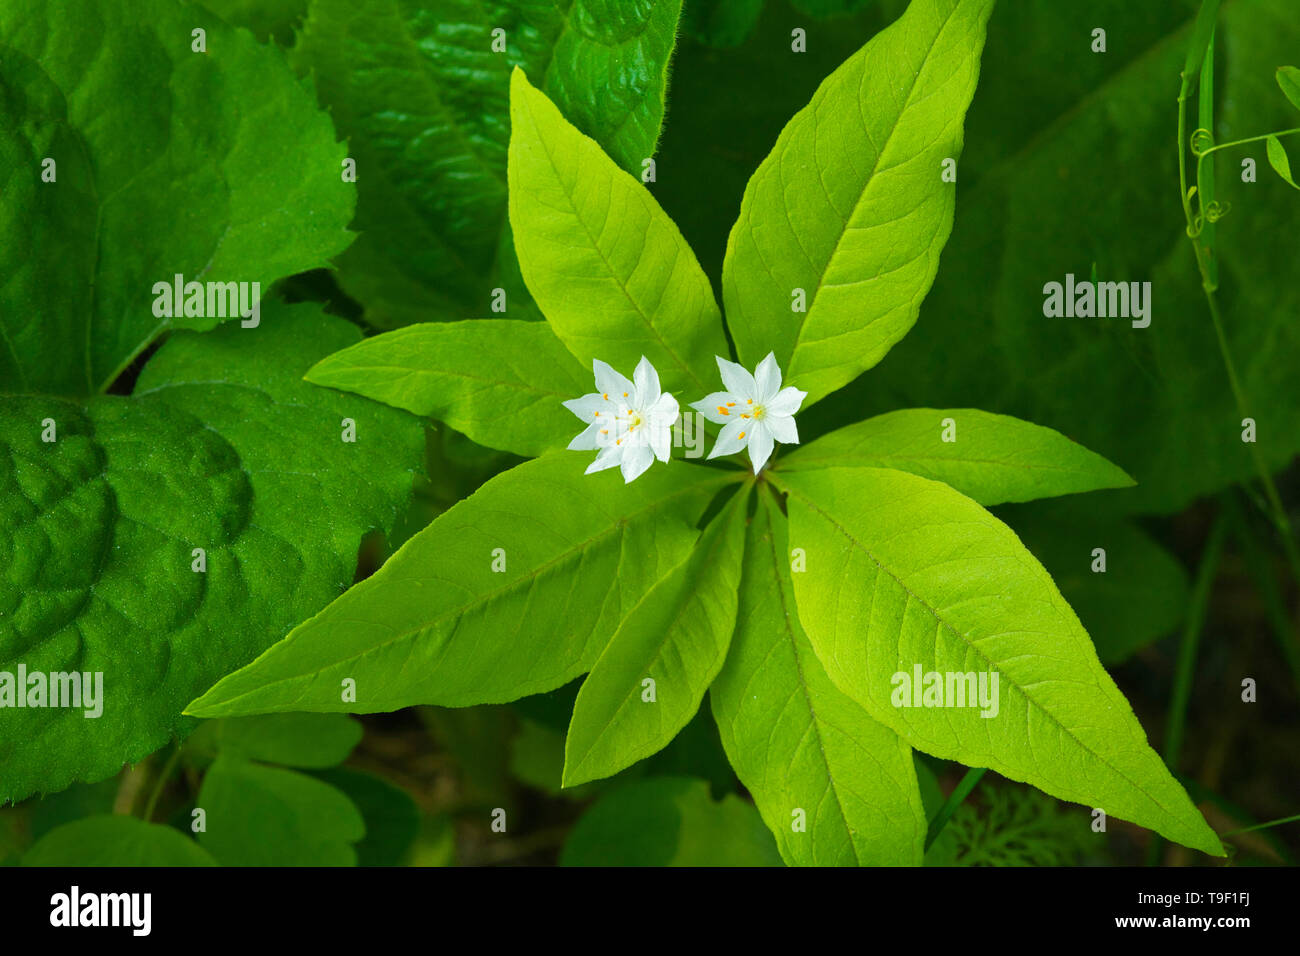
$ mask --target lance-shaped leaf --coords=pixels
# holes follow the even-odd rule
[[[195,805],[205,812],[205,829],[198,834],[199,844],[226,866],[355,866],[358,857],[353,846],[365,836],[365,823],[360,811],[342,791],[313,777],[285,769],[252,763],[235,757],[220,756],[206,774]]]
[[[177,333],[147,362],[132,397],[97,396],[84,405],[41,396],[0,397],[0,673],[81,674],[82,707],[5,708],[0,726],[0,800],[59,790],[75,780],[101,780],[155,750],[191,725],[180,716],[186,703],[221,676],[246,663],[344,590],[355,576],[357,551],[364,533],[391,530],[407,502],[425,445],[419,422],[403,412],[303,383],[300,376],[316,359],[358,340],[356,327],[307,305],[267,307],[256,330],[230,324],[209,333]],[[355,429],[355,443],[342,440],[347,429]],[[102,674],[102,696],[91,689]]]
[[[22,865],[38,867],[172,867],[217,866],[217,862],[206,850],[180,832],[169,826],[147,823],[130,816],[105,814],[86,817],[53,829],[34,844],[22,859]]]
[[[940,253],[952,227],[956,185],[944,170],[961,152],[963,119],[976,85],[986,24],[994,0],[914,0],[900,20],[879,34],[823,82],[809,104],[790,121],[748,185],[729,243],[723,273],[723,292],[729,325],[743,365],[753,366],[771,349],[790,380],[809,392],[807,407],[878,362],[915,322],[921,302],[935,277]]]
[[[792,589],[786,522],[770,495],[764,494],[748,532],[736,630],[726,662],[710,690],[711,708],[730,762],[759,808],[788,865],[920,865],[927,824],[910,749],[895,732],[874,719],[830,682],[799,622]],[[793,828],[801,813],[806,826]]]
[[[561,403],[591,391],[591,370],[580,365],[544,322],[480,319],[460,322],[422,324],[372,337],[321,361],[307,374],[308,381],[358,394],[444,422],[480,444],[528,457],[564,447],[582,425]]]
[[[684,559],[698,536],[695,526],[712,496],[735,475],[682,463],[651,470],[629,486],[615,473],[586,476],[580,456],[564,453],[527,462],[496,477],[416,534],[375,574],[360,583],[249,666],[226,677],[187,709],[198,716],[219,716],[299,710],[370,713],[419,704],[451,706],[504,702],[557,688],[590,669],[618,625],[646,591]]]
[[[200,8],[167,0],[68,0],[38,8],[24,3],[0,3],[0,157],[0,191],[6,196],[0,214],[0,389],[82,395],[102,391],[153,341],[168,328],[211,329],[221,317],[155,314],[153,286],[181,274],[188,280],[268,283],[324,264],[349,244],[355,188],[338,176],[345,148],[335,141],[333,126],[275,48],[264,46]],[[195,29],[205,30],[206,55],[192,50]],[[226,104],[247,104],[249,108],[214,108],[214,90]]]
[[[486,311],[496,288],[507,290],[506,313],[516,318],[531,305],[518,275],[506,216],[510,70],[516,65],[524,67],[578,128],[596,139],[624,169],[640,174],[643,161],[653,155],[664,113],[668,63],[673,50],[681,0],[611,3],[606,0],[566,0],[562,3],[509,0],[315,0],[292,55],[299,68],[312,74],[356,161],[359,241],[339,260],[341,285],[366,306],[368,318],[382,326],[442,319],[471,318]]]
[[[844,466],[867,466],[893,468],[944,482],[986,506],[1133,485],[1133,480],[1118,467],[1053,430],[1012,417],[970,409],[921,409],[893,411],[840,429],[797,449],[779,463],[783,471]]]
[[[889,469],[840,467],[783,475],[779,482],[788,492],[791,546],[807,550],[807,572],[793,576],[799,615],[818,656],[838,687],[919,750],[1029,783],[1058,798],[1080,803],[1158,831],[1172,840],[1221,856],[1218,839],[1150,746],[1130,706],[1101,665],[1089,637],[1047,573],[1008,528],[974,502],[942,483]],[[983,673],[989,706],[963,698]],[[933,695],[931,673],[938,673],[940,697],[920,697],[919,682]]]
[[[667,390],[691,387],[705,392],[714,378],[714,355],[728,355],[719,313],[709,282],[678,228],[641,183],[617,167],[598,145],[570,124],[546,95],[531,85],[522,70],[516,69],[511,82],[511,140],[509,153],[510,219],[521,270],[531,293],[557,335],[585,366],[598,357],[617,368],[633,368],[643,354],[655,364]]]
[[[745,536],[744,523],[750,485],[746,485],[708,525],[690,556],[652,588],[630,612],[593,667],[577,696],[566,741],[563,785],[567,787],[610,776],[665,747],[694,716],[710,683],[723,665],[735,623]]]

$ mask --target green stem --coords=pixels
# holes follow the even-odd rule
[[[1222,150],[1265,140],[1271,137],[1279,138],[1293,134],[1300,133],[1300,127],[1292,129],[1265,134],[1215,145],[1199,154],[1200,159]]]
[[[1264,829],[1293,822],[1300,822],[1300,814],[1282,818],[1253,826],[1227,832],[1221,835],[1221,837],[1228,837]]]
[[[150,822],[156,805],[165,784],[179,759],[182,747],[178,742],[172,753],[158,774],[149,798],[144,809],[142,819],[146,822]]]
[[[986,768],[970,768],[966,773],[930,823],[924,849],[928,851],[940,834],[956,810],[969,795],[986,772]]]
[[[1215,520],[1204,548],[1197,571],[1176,664],[1174,689],[1168,716],[1164,754],[1165,761],[1171,770],[1176,770],[1181,750],[1185,728],[1187,707],[1190,699],[1198,650],[1212,588],[1217,572],[1229,524],[1226,510],[1221,510]]]
[[[1178,101],[1178,151],[1180,184],[1188,234],[1191,240],[1216,336],[1217,343],[1239,416],[1243,419],[1249,418],[1247,401],[1229,347],[1215,291],[1214,270],[1207,251],[1195,237],[1195,223],[1187,193],[1186,103],[1190,92],[1190,83],[1184,78]],[[1280,536],[1283,550],[1296,581],[1300,584],[1300,552],[1288,517],[1270,472],[1256,443],[1249,441],[1249,451],[1271,512],[1270,517]]]
[[[1234,497],[1230,497],[1231,519],[1249,572],[1254,579],[1264,604],[1265,612],[1282,655],[1292,671],[1296,684],[1300,687],[1300,638],[1291,623],[1272,565],[1260,547],[1249,519]]]
[[[1217,572],[1228,525],[1226,510],[1221,510],[1216,517],[1203,551],[1197,571],[1176,663],[1174,690],[1167,719],[1164,759],[1171,772],[1176,772],[1185,729],[1187,709],[1192,687],[1199,644],[1213,583]],[[1148,865],[1158,864],[1164,841],[1158,835],[1154,835],[1148,851]]]

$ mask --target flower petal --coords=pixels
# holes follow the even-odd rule
[[[646,414],[650,421],[656,425],[671,427],[677,422],[680,412],[677,400],[671,393],[663,393],[658,401],[648,408]]]
[[[568,444],[567,449],[580,451],[595,450],[600,447],[599,440],[600,431],[604,426],[599,422],[594,422],[581,432]]]
[[[764,422],[755,422],[752,431],[748,436],[748,449],[755,475],[757,474],[767,462],[771,455],[773,448],[773,434]]]
[[[761,403],[767,402],[773,399],[781,389],[781,372],[773,353],[769,352],[767,356],[759,363],[755,373],[756,391],[755,400]]]
[[[766,403],[766,410],[769,415],[784,416],[792,415],[798,411],[807,393],[791,386],[780,391],[776,396]]]
[[[751,423],[735,419],[724,426],[713,449],[708,456],[708,459],[735,453],[743,449],[746,445],[745,439],[740,437],[743,433],[748,437],[746,429]]]
[[[728,361],[720,357],[715,357],[725,386],[736,397],[742,400],[752,399],[756,398],[756,384],[752,375],[740,365]]]
[[[636,404],[638,408],[646,409],[654,405],[659,399],[661,395],[660,381],[657,372],[646,357],[642,356],[634,372],[633,380],[636,392]]]
[[[744,401],[731,393],[720,391],[711,393],[701,400],[691,403],[690,407],[702,414],[707,420],[717,424],[724,425],[738,418],[738,405],[743,405]]]
[[[609,445],[601,450],[594,461],[585,470],[584,474],[591,474],[621,465],[624,455],[623,447],[615,445]]]
[[[626,400],[630,398],[634,389],[633,383],[602,361],[593,359],[593,368],[596,386],[599,392],[613,401]]]
[[[621,470],[625,483],[629,483],[646,471],[652,464],[655,457],[648,443],[639,442],[625,449],[621,464]]]
[[[562,404],[580,419],[589,424],[601,419],[612,419],[617,410],[612,400],[607,400],[599,393],[590,393],[579,398],[565,401]]]
[[[657,425],[651,424],[648,431],[649,443],[655,457],[666,463],[670,460],[672,441],[672,425]]]
[[[776,441],[787,444],[799,444],[799,438],[796,424],[793,417],[788,415],[774,415],[769,412],[763,419],[763,423]]]

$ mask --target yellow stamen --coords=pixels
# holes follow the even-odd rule
[[[720,405],[716,407],[719,413],[720,414],[726,416],[730,414],[726,407]]]
[[[738,437],[739,439],[743,439],[747,433],[743,431],[739,433]]]

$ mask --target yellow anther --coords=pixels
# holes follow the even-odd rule
[[[743,439],[747,433],[743,431],[739,433],[738,437],[739,439]]]
[[[716,407],[720,415],[729,415],[730,413],[726,407],[720,405]]]

